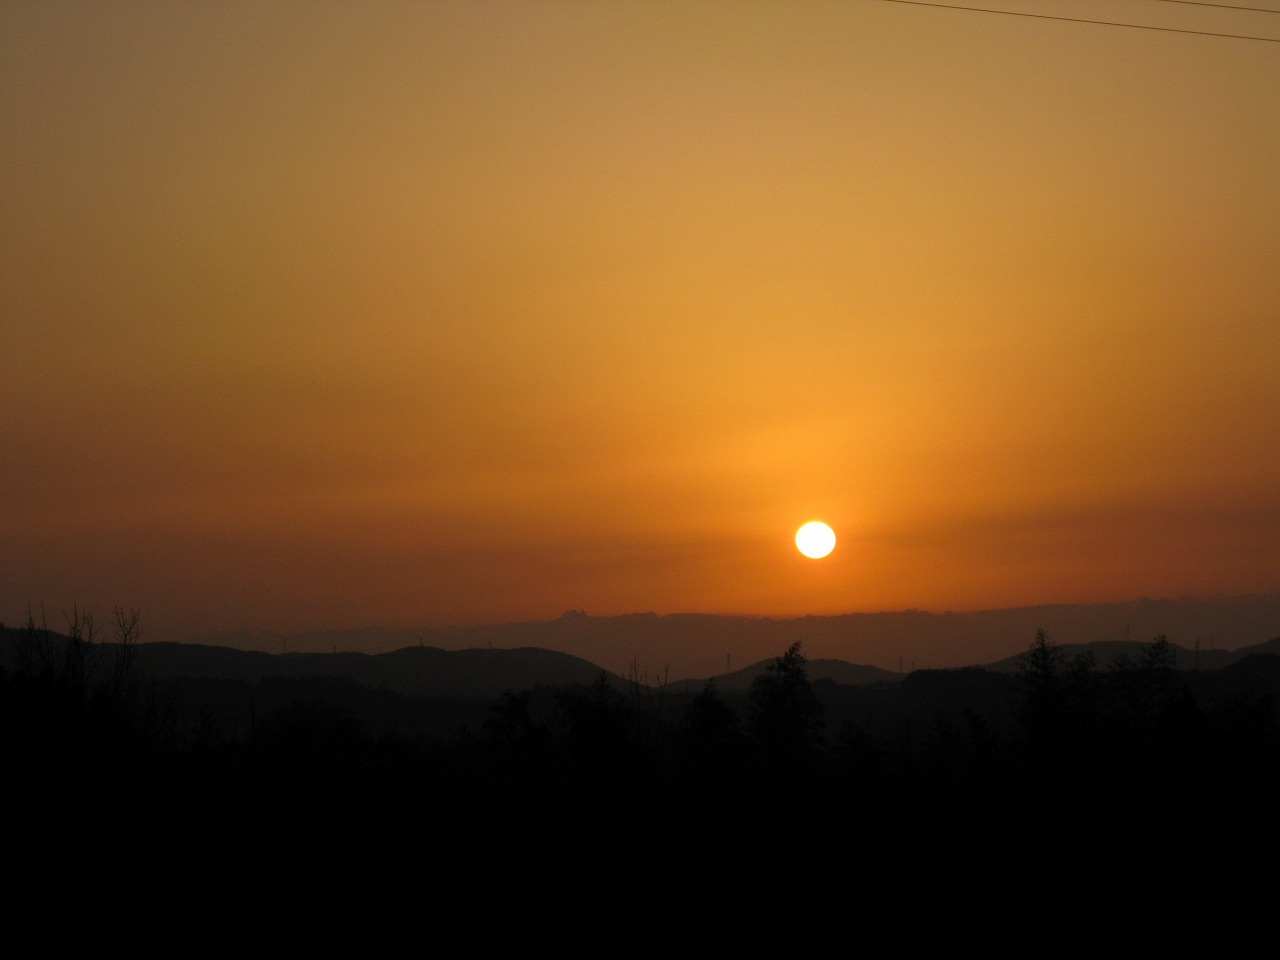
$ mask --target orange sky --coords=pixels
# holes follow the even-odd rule
[[[13,624],[37,609],[140,607],[151,639],[181,639],[211,630],[438,625],[645,611],[787,615],[919,608],[933,611],[1280,589],[1280,44],[982,14],[883,2],[60,2],[0,4],[0,335],[7,372],[0,384],[0,618]],[[1187,7],[1043,0],[1004,8],[1280,38],[1280,17]],[[840,543],[822,562],[799,557],[790,537],[810,518],[829,521]]]

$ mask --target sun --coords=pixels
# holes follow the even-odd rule
[[[836,536],[831,527],[821,521],[810,521],[801,526],[797,532],[795,538],[796,545],[799,551],[807,557],[817,559],[825,557],[832,552],[836,543]]]

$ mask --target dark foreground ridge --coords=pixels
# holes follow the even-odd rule
[[[383,681],[354,677],[372,658],[303,659],[207,649],[195,651],[185,672],[137,641],[136,621],[119,614],[109,641],[76,624],[66,637],[35,628],[5,631],[0,686],[5,817],[11,870],[82,871],[109,861],[157,875],[190,869],[276,872],[275,876],[362,876],[423,869],[458,883],[571,884],[638,881],[637,856],[667,884],[716,883],[728,888],[748,877],[809,877],[835,870],[856,886],[923,881],[919,865],[963,885],[1086,874],[1101,884],[1122,864],[1130,881],[1223,874],[1280,853],[1274,812],[1280,799],[1280,638],[1217,670],[1178,670],[1176,650],[1162,638],[1128,647],[1106,662],[1038,635],[1009,671],[966,667],[844,683],[827,664],[822,678],[797,643],[739,677],[684,687],[606,673],[589,664],[536,651],[482,651],[462,660],[477,686],[403,693],[384,678],[450,662],[437,651],[406,650],[388,659]],[[493,694],[477,664],[510,658],[507,677],[536,677]]]

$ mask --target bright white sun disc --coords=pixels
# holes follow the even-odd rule
[[[811,521],[802,525],[796,533],[795,540],[798,550],[807,557],[817,559],[824,557],[831,553],[834,548],[836,541],[835,534],[831,527],[821,521]]]

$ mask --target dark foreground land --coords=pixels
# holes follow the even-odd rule
[[[762,881],[882,891],[929,884],[961,890],[1088,878],[1089,884],[1167,884],[1171,890],[1233,881],[1280,853],[1276,815],[1280,798],[1280,657],[1259,653],[1219,671],[1179,671],[1163,641],[1104,666],[1069,654],[1039,636],[1012,675],[977,669],[915,672],[896,682],[855,685],[811,681],[798,645],[780,654],[745,692],[721,691],[712,682],[690,694],[599,675],[594,683],[514,690],[496,699],[450,704],[365,688],[341,678],[240,682],[146,677],[136,667],[136,646],[87,642],[31,630],[7,632],[19,651],[0,675],[0,755],[7,868],[11,875],[164,876],[181,885],[202,877],[373,878],[426,875],[464,889],[644,888],[653,884],[729,889]],[[227,724],[210,705],[239,696],[251,705],[236,724]]]

